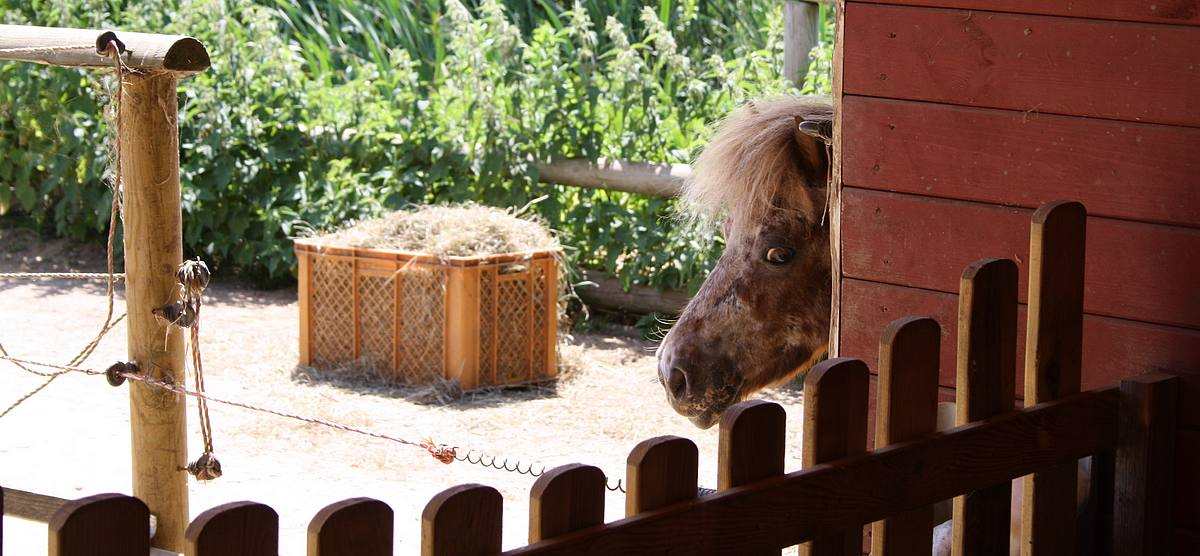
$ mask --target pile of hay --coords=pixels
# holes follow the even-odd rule
[[[560,244],[543,222],[532,216],[519,216],[501,209],[468,203],[459,205],[424,206],[393,212],[378,218],[360,221],[338,230],[317,235],[312,238],[323,244],[342,247],[384,248],[438,256],[477,256],[559,249]]]

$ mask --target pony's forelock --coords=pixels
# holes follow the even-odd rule
[[[830,102],[826,97],[801,97],[785,96],[751,101],[739,108],[720,123],[712,139],[694,162],[691,176],[684,184],[681,195],[684,214],[688,219],[698,222],[712,222],[731,215],[736,221],[747,221],[752,214],[769,206],[774,195],[780,188],[800,185],[801,176],[795,158],[793,145],[797,128],[797,120],[812,115],[828,115],[833,111]]]

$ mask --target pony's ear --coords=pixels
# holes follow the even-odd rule
[[[820,185],[824,186],[824,177],[827,165],[827,149],[832,133],[832,115],[809,115],[804,117],[797,115],[795,118],[794,137],[799,157],[797,161],[802,175],[821,175]]]
[[[810,137],[814,138],[823,143],[827,144],[832,140],[833,124],[833,119],[832,114],[811,114],[804,117],[797,116],[796,119],[798,133]],[[801,139],[798,135],[797,140]]]

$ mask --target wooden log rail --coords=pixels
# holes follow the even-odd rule
[[[113,68],[114,60],[103,53],[109,40],[115,39],[121,48],[123,64],[133,70],[145,72],[166,71],[186,75],[205,70],[210,66],[210,59],[203,44],[192,37],[131,32],[13,25],[0,25],[0,59],[47,64],[64,67],[97,68]]]
[[[590,160],[578,159],[568,159],[537,165],[539,181],[571,186],[612,190],[657,197],[673,197],[678,195],[682,184],[692,175],[690,166],[682,164],[637,162],[609,159]]]

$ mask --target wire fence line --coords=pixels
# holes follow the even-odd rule
[[[415,441],[393,435],[341,423],[241,401],[229,399],[189,389],[182,385],[157,379],[138,372],[121,371],[115,374],[123,378],[177,394],[246,410],[316,425],[421,449],[443,463],[456,461],[534,477],[542,476],[546,466],[511,458],[502,458],[483,451],[436,443],[431,439]],[[15,364],[19,367],[40,376],[59,376],[69,373],[78,373],[93,376],[110,374],[105,371],[67,365],[60,365],[15,357],[4,353],[0,358]],[[626,493],[623,479],[606,483],[607,490]],[[38,371],[28,367],[47,368],[55,371]]]

